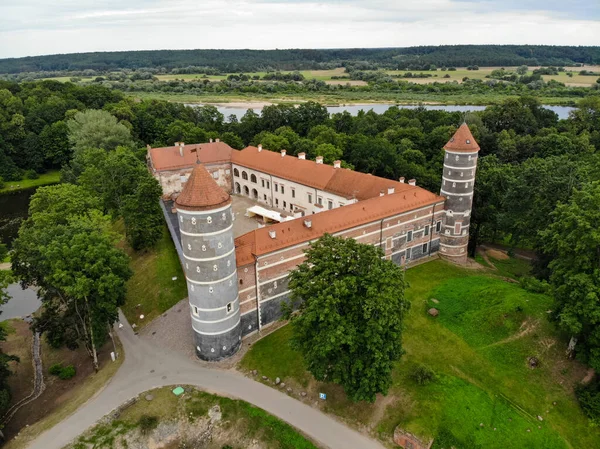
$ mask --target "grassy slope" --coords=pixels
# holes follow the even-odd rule
[[[18,181],[6,181],[4,188],[0,189],[0,194],[7,192],[22,190],[33,187],[58,183],[60,180],[60,171],[50,171],[40,175],[38,179],[25,179]]]
[[[154,249],[138,253],[126,248],[132,260],[130,266],[133,272],[132,278],[128,281],[126,302],[122,309],[130,323],[141,327],[152,320],[187,296],[187,289],[178,256],[165,224],[163,231],[163,236]],[[118,231],[124,232],[122,223],[118,222],[116,226]],[[141,314],[146,317],[142,320],[138,319]],[[174,282],[173,277],[177,278]]]
[[[386,410],[376,429],[380,437],[388,440],[397,424],[423,437],[435,437],[442,428],[449,429],[463,445],[470,439],[483,448],[565,448],[596,447],[600,446],[600,432],[590,428],[574,399],[571,388],[575,379],[580,380],[583,370],[577,363],[564,360],[564,345],[546,318],[551,299],[542,295],[530,294],[514,284],[505,282],[489,274],[469,271],[438,260],[407,270],[407,279],[411,285],[406,293],[412,304],[404,336],[405,355],[394,371],[394,381],[390,393],[396,398]],[[242,362],[242,366],[272,375],[288,368],[289,375],[299,378],[306,375],[300,368],[299,356],[285,346],[291,329],[284,327],[254,345]],[[326,409],[361,426],[369,424],[375,409],[371,404],[350,404],[336,386],[319,385],[318,389],[329,392]],[[437,381],[426,386],[417,386],[409,377],[416,364],[425,364],[437,372]],[[529,356],[537,356],[541,361],[541,366],[533,371],[526,365]],[[428,316],[425,311],[434,304],[441,312],[437,319]],[[504,274],[511,274],[507,267]]]
[[[150,391],[154,398],[150,403],[145,400],[146,393],[141,394],[135,404],[125,409],[120,415],[118,421],[98,425],[79,439],[100,447],[113,440],[117,436],[139,427],[139,420],[144,415],[157,417],[159,422],[178,420],[188,420],[193,423],[198,419],[205,417],[212,406],[219,405],[222,413],[222,421],[218,426],[224,429],[223,433],[229,437],[229,441],[218,441],[220,447],[224,442],[232,445],[222,447],[241,447],[236,443],[254,441],[260,442],[260,447],[288,449],[317,449],[317,447],[300,434],[292,427],[262,410],[242,401],[216,396],[197,390],[192,387],[186,387],[186,393],[178,397],[171,392],[172,387],[165,387]],[[224,437],[217,432],[216,438],[220,440]]]

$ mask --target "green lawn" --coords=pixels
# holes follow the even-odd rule
[[[547,319],[547,312],[552,306],[552,298],[530,293],[497,277],[500,271],[506,276],[522,273],[527,267],[510,259],[500,270],[470,271],[441,261],[434,261],[410,269],[405,273],[410,286],[406,293],[413,306],[407,318],[404,339],[405,354],[395,369],[386,409],[377,411],[377,404],[351,404],[338,386],[318,384],[302,370],[300,356],[289,348],[290,326],[284,327],[253,345],[240,364],[243,369],[256,369],[272,378],[276,374],[288,383],[287,376],[299,382],[306,382],[306,375],[316,391],[329,392],[325,410],[335,414],[360,427],[371,425],[374,434],[388,442],[397,424],[424,438],[438,438],[433,448],[454,446],[507,449],[535,448],[554,449],[600,447],[600,431],[589,426],[575,400],[571,387],[584,376],[585,367],[564,358],[565,342]],[[435,381],[425,386],[417,385],[410,376],[415,367],[424,363],[436,373]],[[426,310],[434,305],[441,313],[436,319],[427,315]],[[529,368],[527,361],[532,356],[539,359],[540,365],[535,369]]]
[[[179,424],[179,437],[168,448],[200,447],[197,434],[187,441],[183,423],[187,420],[192,426],[201,419],[199,426],[204,426],[210,408],[218,405],[222,414],[222,420],[215,425],[209,444],[201,444],[201,447],[220,448],[262,447],[276,449],[318,449],[315,445],[288,424],[260,409],[242,401],[216,396],[186,385],[185,392],[180,396],[175,396],[172,392],[173,387],[164,387],[141,394],[135,403],[124,410],[116,420],[104,421],[82,435],[72,447],[73,449],[88,448],[90,444],[95,448],[115,447],[113,442],[127,434],[139,435],[137,430],[143,417],[151,417],[156,420],[156,424],[166,423]],[[151,402],[146,401],[145,397],[150,392],[154,398]],[[161,437],[157,435],[148,434],[145,439]]]
[[[0,189],[0,194],[7,192],[22,190],[27,189],[32,187],[36,187],[44,185],[55,184],[60,181],[60,171],[50,171],[44,174],[40,174],[38,179],[25,179],[18,181],[6,181],[4,188]]]
[[[133,275],[127,284],[127,293],[126,302],[122,309],[130,323],[142,327],[187,296],[187,287],[177,253],[165,224],[162,238],[153,249],[145,252],[136,252],[126,249],[132,259],[130,265]],[[123,233],[122,223],[118,222],[118,226]],[[144,319],[138,319],[143,313]],[[177,280],[171,280],[174,276]]]

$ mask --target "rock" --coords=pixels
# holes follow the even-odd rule
[[[292,391],[292,388],[289,388],[288,386],[287,391],[289,393],[293,392]]]
[[[535,368],[539,366],[539,361],[535,356],[534,358],[533,356],[528,358],[528,363],[531,369]]]
[[[147,394],[145,397],[146,401],[152,401],[154,398],[155,397],[151,394]]]
[[[220,408],[219,405],[215,405],[209,409],[208,413],[211,423],[217,422],[221,420],[222,418],[222,413]]]
[[[252,370],[252,375],[255,376],[257,375],[257,370]]]
[[[484,427],[484,424],[482,423],[480,423],[480,427]]]
[[[439,314],[439,310],[435,308],[430,308],[428,311],[428,313],[430,316],[437,317]]]
[[[307,393],[306,392],[302,392],[300,393],[302,397],[306,397],[307,395]]]
[[[539,415],[538,414],[537,418],[539,421],[543,421],[543,417]]]
[[[276,385],[279,385],[281,383],[281,379],[278,377],[276,377],[275,382]]]
[[[267,376],[263,375],[262,378],[263,380],[267,380],[268,379]]]
[[[529,429],[527,429],[527,432],[531,432],[531,430]]]
[[[282,382],[278,385],[282,388],[284,388],[286,384],[283,382]]]
[[[556,406],[557,404],[557,403],[555,400],[553,403],[553,406]]]
[[[439,300],[435,299],[436,298],[431,298],[431,301],[437,304],[439,303]]]

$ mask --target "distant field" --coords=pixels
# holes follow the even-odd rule
[[[482,67],[478,70],[468,70],[464,68],[458,68],[454,71],[443,71],[439,69],[435,71],[413,71],[407,70],[385,71],[391,75],[402,75],[408,72],[415,74],[423,73],[434,75],[429,78],[398,78],[398,79],[420,84],[424,84],[436,82],[451,82],[455,81],[462,83],[463,78],[467,77],[471,79],[486,79],[496,67]],[[586,66],[581,68],[574,68],[565,72],[561,72],[557,75],[544,75],[542,79],[546,81],[555,80],[573,86],[592,86],[600,76],[584,76],[577,74],[582,70],[600,72],[600,66]],[[355,86],[368,84],[361,80],[333,79],[331,77],[348,76],[343,67],[330,70],[307,70],[299,72],[308,80],[314,79],[326,82],[328,84],[350,84]],[[220,81],[226,79],[228,75],[180,74],[169,74],[165,75],[157,75],[158,79],[162,81],[178,80],[191,81],[205,80],[214,81]],[[251,77],[258,75],[261,79],[267,72],[243,72]],[[70,76],[47,78],[63,82],[70,81]],[[91,81],[94,77],[81,77],[83,81]],[[514,71],[516,67],[504,67],[509,71]],[[573,73],[572,77],[568,77],[567,73]],[[531,74],[534,67],[527,73]],[[281,73],[290,73],[288,70]],[[444,79],[446,75],[450,76]]]

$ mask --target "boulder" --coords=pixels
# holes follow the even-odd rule
[[[430,316],[437,317],[439,314],[439,310],[435,308],[430,308],[428,311],[428,313]]]

